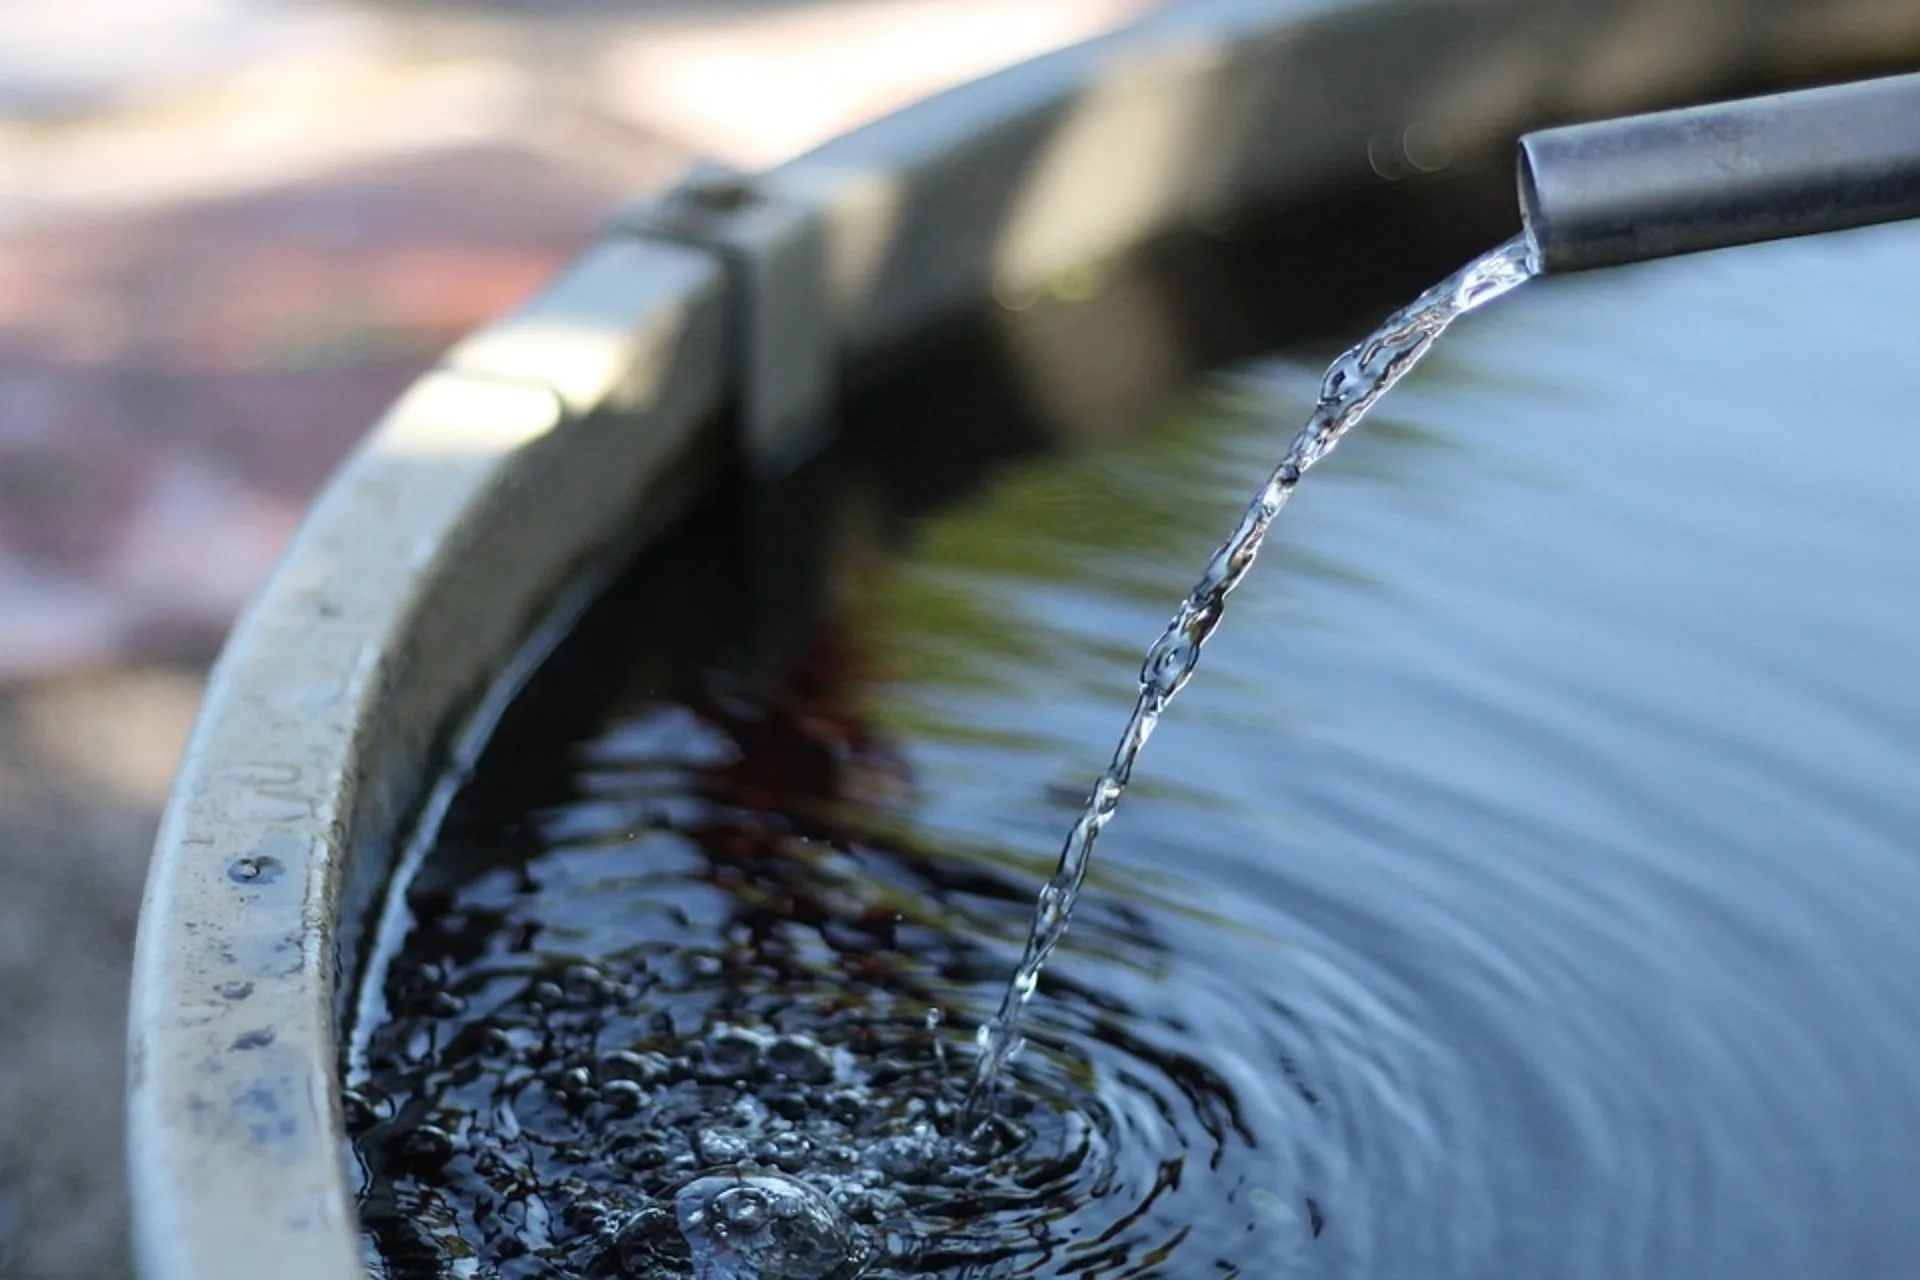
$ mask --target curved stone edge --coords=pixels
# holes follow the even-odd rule
[[[928,100],[751,181],[749,208],[772,204],[772,232],[717,209],[705,224],[665,229],[657,202],[627,216],[537,299],[464,343],[401,400],[324,492],[218,663],[157,842],[136,951],[131,1024],[130,1160],[139,1269],[152,1280],[237,1277],[342,1280],[363,1275],[338,1108],[335,991],[397,842],[457,726],[578,568],[635,521],[663,522],[732,448],[714,424],[723,407],[747,405],[746,450],[790,462],[789,430],[814,443],[812,413],[840,375],[902,347],[993,294],[1015,303],[1059,273],[1181,226],[1212,227],[1245,206],[1413,174],[1409,127],[1446,139],[1453,162],[1484,158],[1523,127],[1657,104],[1692,87],[1742,79],[1800,77],[1920,45],[1920,9],[1851,0],[1810,7],[1777,0],[1454,0],[1199,0],[1116,33]]]
[[[1920,37],[1920,7],[1861,0],[1447,0],[1187,0],[1110,34],[949,90],[838,138],[759,179],[766,194],[817,209],[823,221],[822,295],[842,362],[856,367],[986,297],[1017,305],[1044,291],[1062,274],[1176,229],[1216,230],[1250,208],[1266,208],[1464,165],[1509,164],[1513,139],[1528,127],[1700,100],[1738,86],[1905,68]]]
[[[407,391],[323,493],[218,662],[159,834],[136,946],[131,1014],[129,1143],[137,1260],[150,1276],[337,1278],[363,1275],[347,1186],[337,1102],[334,983],[357,939],[337,926],[344,898],[366,898],[461,709],[470,706],[549,606],[554,589],[643,509],[661,520],[714,469],[727,356],[720,267],[709,254],[677,246],[611,241],[595,247],[542,295]]]

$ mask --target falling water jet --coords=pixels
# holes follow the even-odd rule
[[[1136,760],[1163,713],[1194,673],[1203,647],[1224,616],[1226,598],[1250,570],[1269,529],[1306,471],[1327,454],[1397,381],[1412,369],[1456,318],[1515,289],[1540,271],[1540,252],[1530,232],[1524,232],[1456,272],[1389,317],[1374,333],[1336,359],[1326,372],[1316,408],[1148,653],[1140,671],[1138,697],[1106,769],[1094,783],[1085,807],[1067,835],[1053,874],[1040,891],[1022,958],[1004,990],[997,1011],[978,1031],[979,1053],[964,1112],[968,1126],[984,1120],[998,1078],[1022,1045],[1019,1023],[1048,959],[1066,933],[1098,840],[1125,792]]]

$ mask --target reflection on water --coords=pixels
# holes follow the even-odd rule
[[[1919,684],[1909,674],[1920,625],[1920,450],[1906,320],[1920,305],[1920,230],[1894,227],[1543,283],[1466,322],[1301,491],[1104,843],[1087,902],[1032,1007],[1037,1050],[1015,1063],[1025,1126],[959,1187],[911,1159],[853,1157],[854,1206],[881,1275],[1460,1277],[1805,1279],[1901,1276],[1920,1252],[1910,1193],[1920,1175]],[[1314,397],[1327,349],[1240,367],[1140,442],[1027,466],[933,520],[865,584],[806,688],[770,710],[653,674],[564,758],[481,770],[414,898],[426,916],[388,987],[397,1016],[362,1127],[377,1208],[487,1240],[533,1219],[558,1252],[639,1222],[638,1174],[612,1160],[638,1115],[670,1122],[702,1078],[633,1080],[607,1054],[668,1052],[743,1023],[755,1037],[808,1032],[862,1047],[834,1069],[887,1104],[847,1123],[872,1150],[911,1153],[915,1124],[943,1124],[940,1054],[960,1055],[1018,955],[1031,894],[1130,700],[1138,652]],[[491,1019],[554,1050],[510,1082],[481,1055],[450,1062],[441,1029]],[[417,1164],[379,1164],[435,1104],[485,1099]],[[541,968],[585,962],[616,994],[575,996]],[[476,1167],[505,1129],[534,1185]],[[659,1158],[697,1172],[702,1140],[665,1134]],[[441,1007],[437,987],[499,994],[499,1005]],[[891,1079],[929,1100],[916,1112],[886,1087]]]
[[[1157,917],[1200,976],[1167,975],[1167,997],[1232,974],[1226,1006],[1281,1000],[1296,1009],[1306,1077],[1328,1095],[1326,1144],[1334,1237],[1385,1274],[1882,1275],[1920,1247],[1903,1199],[1920,1167],[1920,1021],[1916,765],[1920,573],[1909,549],[1920,511],[1920,446],[1905,318],[1920,301],[1920,231],[1898,227],[1548,283],[1463,327],[1302,495],[1141,780],[1142,799],[1110,832],[1111,876],[1197,913]],[[1048,787],[1098,758],[1130,691],[1114,638],[1150,633],[1186,563],[1312,397],[1319,360],[1305,355],[1247,369],[1152,442],[1014,478],[976,509],[943,522],[874,595],[869,625],[901,678],[875,694],[875,713],[914,734],[924,822],[960,838],[1040,849],[1070,808]],[[936,592],[970,601],[966,632],[931,626],[913,604]],[[1017,635],[1018,654],[976,640]]]
[[[1224,617],[1228,597],[1252,569],[1267,535],[1302,479],[1425,355],[1456,319],[1520,286],[1540,269],[1531,234],[1520,235],[1475,259],[1401,308],[1330,364],[1307,419],[1145,655],[1136,700],[1110,758],[1066,836],[1056,868],[1039,893],[1024,952],[992,1018],[982,1028],[970,1109],[980,1113],[988,1104],[1000,1074],[1020,1046],[1019,1021],[1038,984],[1046,961],[1065,935],[1091,866],[1099,836],[1117,811],[1139,757],[1159,721],[1197,669],[1203,648]]]

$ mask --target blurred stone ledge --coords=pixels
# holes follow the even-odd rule
[[[506,0],[470,8],[430,2],[327,7],[256,0],[69,0],[0,8],[0,681],[162,655],[204,658],[274,558],[309,496],[385,404],[457,336],[514,304],[571,256],[618,203],[667,182],[695,157],[764,166],[932,91],[1099,31],[1149,7],[1149,0],[852,0],[802,5],[734,0],[670,3]]]

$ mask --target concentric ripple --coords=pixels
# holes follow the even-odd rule
[[[1299,1148],[1316,1127],[1311,1094],[1271,1048],[1236,1072],[1182,1044],[1181,1026],[1129,1004],[1125,991],[1050,980],[1025,1053],[986,1124],[963,1123],[971,1027],[989,1006],[1024,905],[1020,880],[986,861],[930,857],[870,830],[791,815],[842,809],[849,790],[873,797],[906,783],[884,752],[866,749],[839,709],[810,703],[773,710],[712,693],[634,714],[585,750],[576,783],[589,797],[532,817],[540,854],[463,881],[423,876],[411,900],[418,924],[387,973],[388,1020],[372,1035],[348,1111],[367,1186],[361,1210],[374,1255],[396,1276],[430,1275],[472,1253],[500,1278],[568,1275],[719,1280],[843,1280],[856,1275],[1148,1275],[1196,1231],[1259,1228],[1262,1257],[1280,1259],[1320,1227]],[[1159,951],[1145,922],[1092,911],[1081,946],[1153,964]],[[753,1222],[687,1209],[721,1187]]]

